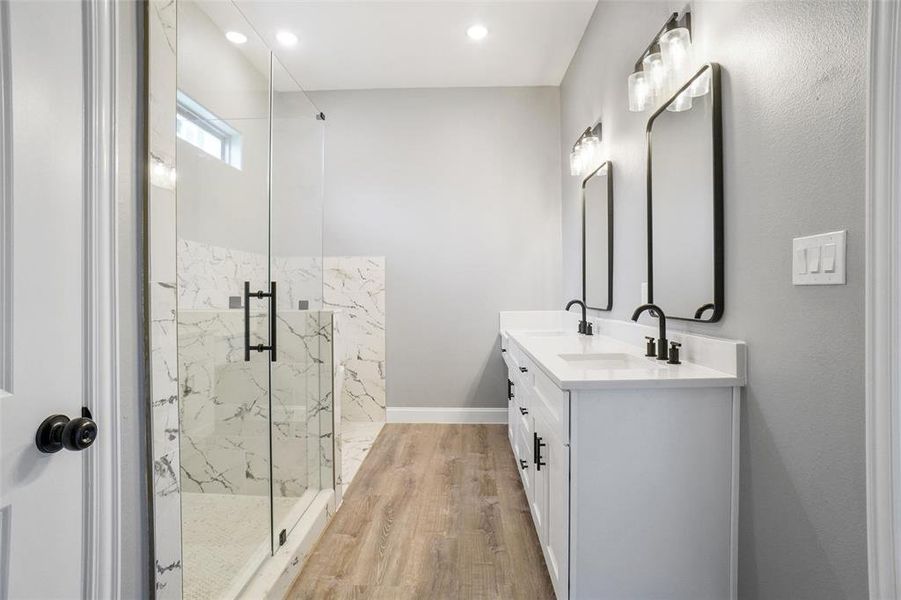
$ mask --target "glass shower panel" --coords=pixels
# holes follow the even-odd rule
[[[333,488],[333,458],[331,368],[332,315],[322,311],[323,262],[322,258],[324,122],[319,119],[319,112],[277,59],[273,58],[272,65],[271,223],[271,268],[279,287],[277,329],[279,351],[278,360],[272,363],[272,455],[273,545],[275,549],[290,535],[295,524],[320,490]]]
[[[250,291],[269,290],[269,241],[270,53],[261,40],[248,33],[248,42],[240,46],[228,42],[223,33],[242,19],[231,3],[178,1],[177,60],[178,99],[174,123],[177,133],[177,238],[176,242],[179,398],[184,598],[227,598],[240,589],[271,551],[269,352],[252,352],[245,358],[245,326],[252,345],[269,343],[269,307],[266,299],[244,299],[244,284],[249,281]],[[245,319],[244,306],[249,307],[249,318]]]

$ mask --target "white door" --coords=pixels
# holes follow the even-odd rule
[[[96,505],[97,488],[87,497],[85,487],[99,446],[113,441],[105,438],[102,423],[96,445],[90,420],[77,421],[107,374],[92,352],[103,333],[97,327],[98,298],[89,284],[97,278],[96,236],[91,234],[97,216],[88,209],[95,172],[91,136],[86,136],[86,86],[95,97],[99,92],[85,85],[86,53],[82,2],[0,0],[0,56],[2,139],[0,198],[3,202],[1,251],[3,260],[0,347],[0,453],[0,598],[66,599],[96,596],[96,576],[88,567],[96,540],[91,537],[96,518],[89,509]],[[45,431],[45,450],[63,448],[49,454],[39,451],[35,438],[40,424],[51,415],[62,415],[56,424]],[[108,563],[97,568],[110,571]]]

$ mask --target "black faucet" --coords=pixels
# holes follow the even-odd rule
[[[654,316],[658,317],[659,331],[659,338],[657,341],[657,360],[668,360],[668,352],[666,334],[666,318],[664,313],[656,304],[644,304],[635,309],[630,320],[637,321],[643,312],[648,311]]]
[[[580,305],[582,310],[582,319],[579,323],[578,329],[578,333],[585,335],[593,335],[592,324],[587,321],[587,309],[585,303],[577,298],[568,302],[565,310],[569,311],[574,304]]]

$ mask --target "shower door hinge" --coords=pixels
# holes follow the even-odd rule
[[[279,546],[281,546],[285,544],[287,536],[287,533],[285,529],[282,529],[279,534]]]

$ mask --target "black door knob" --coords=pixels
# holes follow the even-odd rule
[[[45,419],[38,428],[35,438],[36,447],[43,453],[56,453],[64,448],[73,451],[84,450],[93,444],[97,436],[97,425],[92,419],[90,413],[87,409],[83,409],[83,415],[74,419],[70,419],[64,415],[53,415]]]

